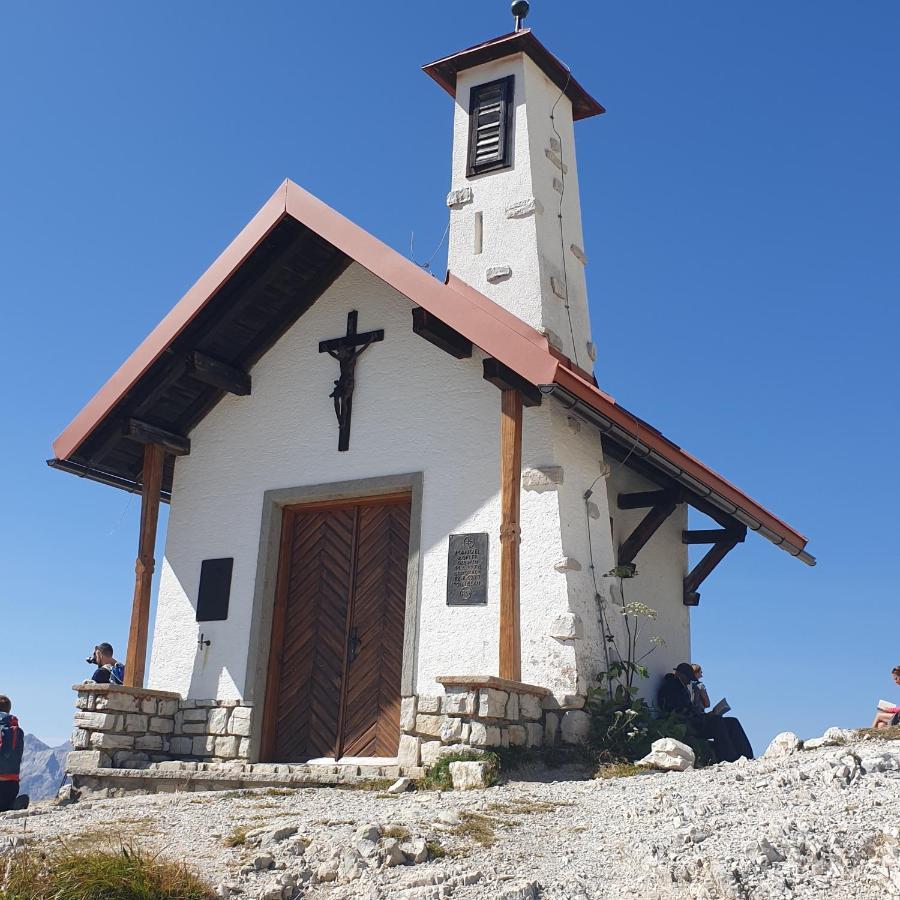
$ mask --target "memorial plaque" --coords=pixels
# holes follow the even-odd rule
[[[488,544],[488,533],[473,533],[471,534],[449,534],[449,546],[447,592],[447,605],[487,605]]]

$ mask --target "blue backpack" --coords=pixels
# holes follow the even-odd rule
[[[121,663],[117,663],[109,667],[110,673],[110,684],[123,685],[124,683],[124,676],[125,672],[124,667]]]

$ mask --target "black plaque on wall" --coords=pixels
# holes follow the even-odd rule
[[[448,574],[447,581],[447,605],[487,605],[488,545],[488,533],[483,533],[449,534]]]
[[[233,558],[205,559],[201,564],[201,569],[196,618],[197,622],[210,621],[222,621],[228,618],[229,603],[233,564]]]

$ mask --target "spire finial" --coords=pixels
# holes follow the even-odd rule
[[[529,12],[530,8],[530,4],[525,0],[515,0],[511,6],[511,11],[515,19],[515,31],[520,31],[523,27],[523,23]]]

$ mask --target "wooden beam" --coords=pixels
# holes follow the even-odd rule
[[[472,342],[437,318],[422,307],[417,307],[412,310],[413,326],[413,332],[458,359],[471,358],[473,347]]]
[[[500,438],[500,485],[501,513],[500,536],[501,547],[500,566],[499,653],[499,677],[521,682],[521,658],[519,558],[520,533],[519,516],[520,509],[523,399],[517,390],[503,390],[501,397]]]
[[[154,550],[156,539],[161,485],[166,452],[164,447],[157,444],[147,444],[144,449],[144,462],[142,476],[142,497],[138,554],[135,566],[135,585],[126,659],[125,684],[130,687],[143,687],[146,661],[152,578],[155,566]]]
[[[648,508],[658,506],[677,498],[679,492],[669,489],[651,491],[623,493],[618,494],[617,502],[618,508],[623,510]]]
[[[520,394],[523,405],[528,407],[539,406],[542,400],[542,396],[539,389],[494,358],[489,357],[483,360],[483,377],[503,391],[510,390],[516,391]]]
[[[714,544],[688,575],[684,578],[684,601],[685,605],[697,606],[699,602],[698,588],[724,558],[740,541],[739,536],[734,535],[729,538]]]
[[[238,368],[195,350],[190,356],[188,362],[188,373],[195,379],[207,384],[239,396],[249,395],[251,391],[251,378],[249,374]]]
[[[739,542],[743,542],[746,537],[746,528],[741,529],[734,529],[684,530],[682,533],[682,543],[687,545],[704,544],[714,544],[734,537]]]
[[[678,500],[669,498],[665,503],[653,507],[625,541],[621,545],[618,552],[618,565],[626,565],[633,562],[637,555],[664,522],[674,511],[678,504]]]
[[[133,418],[127,420],[125,426],[125,436],[137,442],[149,445],[154,444],[162,446],[167,451],[177,456],[189,455],[190,451],[190,440],[185,436],[173,433]]]

